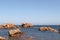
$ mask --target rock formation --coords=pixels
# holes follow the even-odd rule
[[[48,27],[48,30],[51,32],[55,32],[55,29],[54,28]]]
[[[14,30],[9,30],[8,34],[9,32],[9,36],[13,37],[20,36],[22,34],[21,30],[17,29],[12,29]]]
[[[7,23],[9,24],[3,24],[3,27],[8,28],[14,28],[15,25],[11,23]]]
[[[60,30],[57,30],[53,28],[49,27],[43,27],[45,26],[39,28],[40,31],[46,31],[55,32],[59,32],[60,34]]]
[[[47,31],[48,29],[48,27],[40,27],[39,30],[42,31]]]
[[[30,23],[28,23],[24,22],[23,24],[22,22],[22,27],[27,28],[27,27],[31,27],[34,26]]]
[[[7,24],[0,25],[0,28],[19,28],[19,26],[17,26],[11,23],[5,23]]]

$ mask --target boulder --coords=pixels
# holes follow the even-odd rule
[[[15,26],[15,25],[11,23],[6,23],[8,24],[3,24],[3,27],[6,28],[14,28]]]
[[[11,23],[5,23],[7,24],[0,25],[0,28],[20,28],[20,26],[17,26]]]
[[[4,37],[0,37],[0,40],[6,40],[6,38]]]
[[[31,27],[34,26],[30,23],[28,23],[24,22],[23,24],[22,22],[22,27],[27,28],[27,27]]]
[[[48,27],[48,30],[51,32],[55,32],[55,29],[54,29],[50,27]]]
[[[53,32],[60,33],[60,29],[57,30],[53,28],[49,27],[40,27],[39,30],[42,31],[48,31]]]
[[[48,29],[48,27],[40,27],[39,30],[42,31],[47,31]]]
[[[9,32],[9,36],[13,37],[20,36],[22,34],[21,30],[17,29],[12,29],[14,30],[9,30],[8,34]]]

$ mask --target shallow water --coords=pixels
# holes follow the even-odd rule
[[[23,40],[23,39],[28,37],[29,39],[34,40],[60,40],[60,34],[58,33],[50,32],[48,31],[44,32],[38,31],[39,26],[36,26],[32,28],[20,28],[20,30],[24,32],[24,34],[17,38],[15,37],[9,37],[8,34],[8,30],[11,30],[9,29],[0,29],[0,36],[3,36],[7,38],[6,40]],[[60,27],[60,26],[49,26],[54,28],[56,29],[59,29]]]

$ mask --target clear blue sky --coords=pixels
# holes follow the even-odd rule
[[[0,0],[0,25],[2,23],[6,23],[11,22],[17,24],[21,24],[23,22],[29,22],[33,24],[44,24],[42,25],[49,24],[58,24],[56,25],[60,24],[60,0]]]

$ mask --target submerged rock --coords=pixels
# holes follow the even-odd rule
[[[27,28],[27,27],[31,27],[34,26],[30,23],[28,23],[24,22],[23,24],[22,22],[22,27]]]
[[[17,29],[12,29],[14,30],[11,30],[7,33],[9,33],[9,36],[14,37],[20,36],[22,34],[21,30]]]
[[[0,35],[0,40],[6,40],[6,38],[5,37],[1,37]]]
[[[22,40],[32,40],[33,37],[26,37]]]

